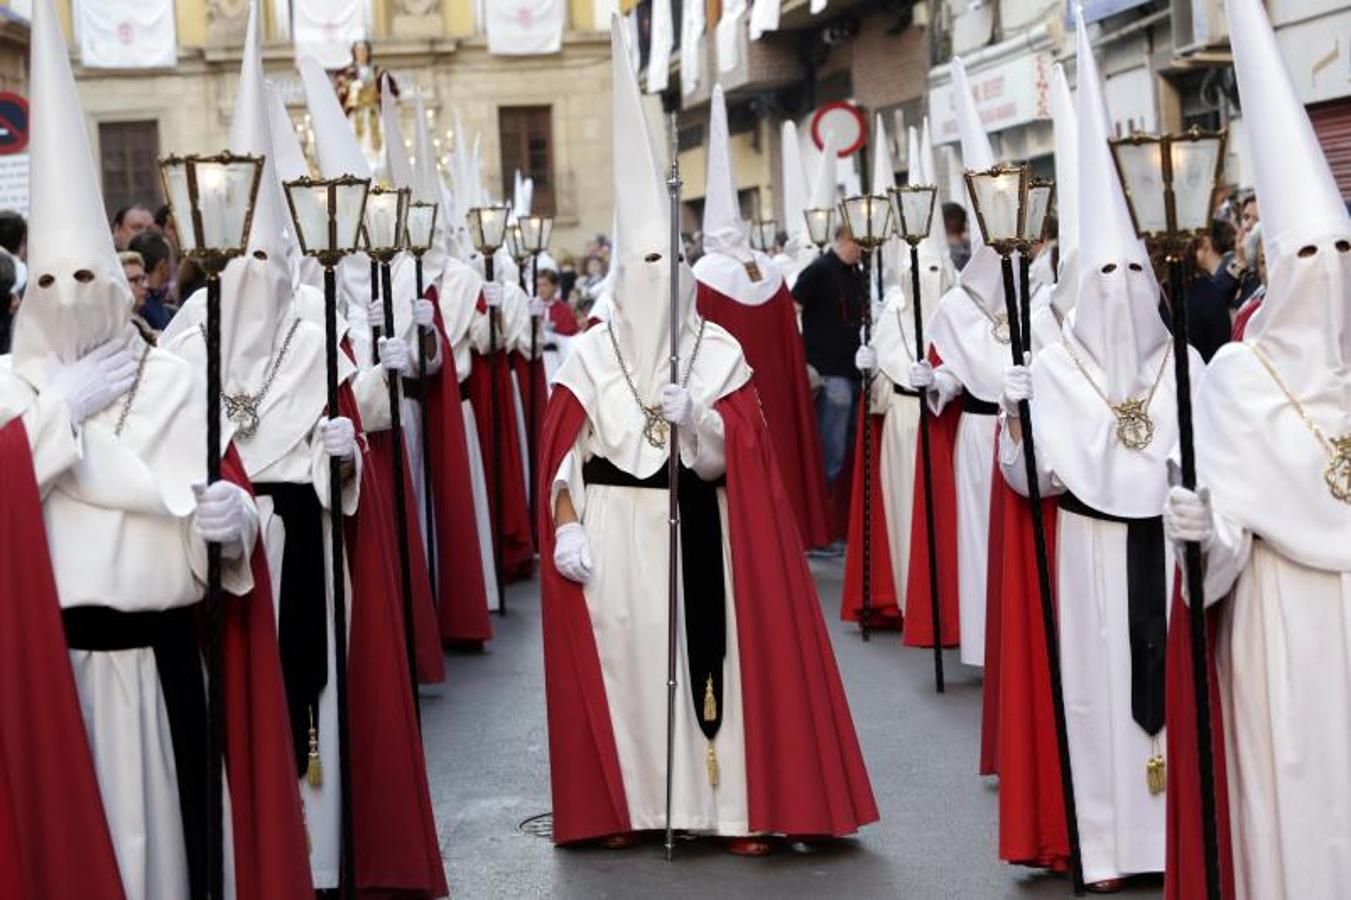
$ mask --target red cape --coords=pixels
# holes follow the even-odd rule
[[[871,548],[871,603],[874,627],[900,627],[902,611],[895,587],[894,572],[890,556],[889,527],[881,483],[880,444],[884,432],[882,415],[866,415],[867,425],[871,430],[872,449],[870,494]],[[848,621],[860,621],[863,601],[863,427],[858,427],[855,445],[851,505],[841,605],[841,619]],[[860,408],[860,420],[865,416]]]
[[[1029,501],[1009,488],[1002,475],[996,472],[991,504],[992,532],[1002,536],[992,544],[987,600],[995,612],[987,621],[985,691],[981,771],[994,770],[999,774],[1000,858],[1011,863],[1068,871],[1069,850],[1058,759],[1058,752]],[[1053,497],[1042,500],[1051,573],[1055,573],[1055,542],[1058,507]],[[1000,717],[1000,710],[1016,711],[1017,715]]]
[[[496,444],[502,467],[501,479],[503,508],[500,512],[502,577],[507,582],[532,577],[534,565],[534,550],[524,478],[524,463],[517,429],[515,398],[508,366],[498,354],[492,369],[496,373],[500,407],[498,432]],[[492,381],[489,372],[489,358],[475,352],[468,382],[480,439],[490,509],[496,508],[494,447],[492,421]]]
[[[945,647],[956,647],[960,641],[958,602],[957,518],[954,458],[957,433],[962,413],[961,400],[959,396],[946,405],[942,415],[925,417],[930,436],[935,528],[937,535],[938,577],[942,640]],[[925,509],[924,474],[921,445],[917,440],[909,568],[907,573],[904,617],[903,644],[914,647],[932,647],[934,641],[928,555],[928,530]],[[932,350],[929,357],[936,367],[940,361]]]
[[[523,413],[527,428],[527,435],[530,434],[529,408],[530,404],[530,384],[533,376],[536,394],[534,434],[537,440],[542,431],[548,396],[548,391],[542,360],[533,366],[525,356],[518,352],[512,352],[509,356],[511,366],[516,375],[521,393],[521,400],[524,406]],[[544,344],[541,333],[540,345]]]
[[[367,447],[362,467],[361,500],[356,515],[347,518],[346,541],[351,584],[348,665],[348,710],[351,771],[351,807],[357,886],[363,896],[384,896],[399,890],[412,897],[440,897],[447,891],[429,793],[420,730],[409,683],[397,550],[392,527],[393,511],[389,495],[379,484],[380,463]],[[360,416],[349,384],[342,387],[339,406],[361,433]]]
[[[784,484],[793,486],[787,497],[806,548],[827,546],[834,538],[837,530],[832,527],[822,452],[806,368],[803,345],[792,297],[785,282],[771,300],[759,306],[745,305],[704,284],[698,282],[697,303],[700,314],[729,331],[741,345],[747,361],[754,372],[754,381]]]
[[[440,637],[443,642],[486,641],[493,637],[484,578],[465,427],[455,366],[434,286],[427,290],[433,306],[443,362],[440,372],[428,379],[428,429],[433,488],[433,503],[438,560],[437,569]]]
[[[726,432],[728,518],[742,680],[750,827],[752,831],[801,835],[845,835],[879,817],[799,536],[786,511],[788,504],[754,388],[748,385],[717,402]],[[581,586],[564,579],[553,566],[553,513],[544,503],[538,515],[542,543],[542,608],[555,842],[567,843],[630,830],[629,818],[597,650]],[[548,408],[541,447],[542,472],[555,472],[586,420],[586,412],[567,388],[556,387]]]
[[[51,571],[41,505],[27,434],[20,418],[0,428],[0,560],[0,789],[0,893],[7,897],[94,898],[116,900],[124,896],[100,795],[67,648],[54,576]]]
[[[996,742],[998,725],[1001,610],[1000,606],[1003,588],[999,575],[1004,564],[1004,544],[994,536],[1002,535],[1006,508],[1015,503],[1015,494],[1002,478],[997,451],[992,462],[991,491],[989,507],[989,520],[991,524],[987,538],[987,566],[985,641],[985,653],[982,682],[982,711],[980,752],[978,770],[979,775],[998,775]],[[996,423],[996,449],[1002,429],[1001,423]]]
[[[1166,725],[1167,793],[1165,896],[1169,900],[1187,900],[1206,896],[1204,850],[1194,681],[1192,673],[1190,612],[1182,601],[1179,578],[1175,580],[1169,628],[1166,664]],[[1207,609],[1207,666],[1209,670],[1210,703],[1222,893],[1226,897],[1235,897],[1232,844],[1223,718],[1215,659],[1215,636],[1220,605]]]

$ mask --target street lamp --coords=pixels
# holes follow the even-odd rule
[[[539,317],[532,312],[530,317],[531,331],[530,356],[530,382],[528,392],[528,417],[527,422],[529,465],[529,507],[533,524],[536,504],[535,473],[537,461],[537,413],[538,395],[537,384],[540,380],[538,335],[539,331]],[[537,214],[518,215],[519,240],[531,260],[530,297],[538,297],[538,259],[550,243],[554,221],[552,216]]]
[[[915,346],[914,360],[926,359],[919,253],[919,245],[930,234],[937,191],[936,185],[909,184],[889,188],[893,219],[899,237],[909,245]],[[945,690],[942,652],[943,646],[939,595],[937,549],[935,530],[932,476],[932,453],[927,420],[930,414],[927,402],[919,398],[921,459],[923,468],[930,598],[933,627],[933,651],[936,689],[940,694]]]
[[[823,251],[832,239],[835,226],[836,207],[824,207],[808,208],[803,211],[810,241],[817,246],[818,251]]]
[[[768,253],[774,248],[778,232],[777,222],[773,219],[756,220],[752,225],[751,236],[752,247],[757,250]]]
[[[498,335],[499,312],[489,307],[489,345],[487,358],[490,386],[491,432],[490,453],[492,461],[493,499],[490,509],[492,521],[494,570],[499,600],[499,615],[506,616],[506,603],[502,583],[501,547],[502,543],[502,506],[504,501],[501,456],[502,425],[499,372]],[[485,281],[494,282],[494,254],[506,241],[511,208],[507,206],[486,205],[472,208],[466,213],[466,222],[472,244],[483,257]]]
[[[422,426],[419,430],[422,458],[424,520],[431,524],[434,520],[434,496],[433,491],[429,416],[428,345],[430,341],[434,355],[437,341],[435,326],[418,329],[419,386],[418,401]],[[423,256],[430,251],[435,239],[435,230],[440,204],[431,201],[411,200],[407,210],[407,248],[414,258],[416,295],[419,300],[425,296]],[[435,547],[431,545],[431,528],[429,524],[428,531],[427,564],[433,599],[439,603],[440,594]]]
[[[383,303],[383,323],[371,322],[372,350],[376,350],[382,330],[386,337],[395,337],[394,310],[392,291],[392,260],[404,248],[408,233],[408,210],[411,193],[409,189],[378,186],[370,188],[363,216],[363,224],[368,244],[367,252],[379,265],[381,299]],[[403,468],[403,432],[400,373],[386,372],[391,431],[394,450],[391,454],[392,483],[394,490],[395,533],[400,536],[398,550],[403,604],[405,640],[411,690],[416,705],[417,678],[416,671],[416,645],[413,626],[412,577],[407,535],[407,501]]]
[[[339,409],[339,391],[336,266],[345,256],[358,251],[362,218],[370,185],[370,180],[348,175],[333,179],[313,179],[306,177],[282,183],[301,253],[315,258],[324,269],[326,382],[328,410]],[[329,458],[329,504],[334,634],[347,634],[347,615],[342,505],[336,499],[341,496],[342,462],[335,458]],[[351,783],[348,735],[347,673],[347,643],[339,639],[335,645],[335,682],[338,712],[339,780],[344,809],[342,819],[350,822],[349,788]],[[344,852],[350,852],[351,829],[344,827]]]
[[[245,253],[263,167],[263,158],[226,152],[211,156],[171,156],[159,162],[164,192],[178,227],[180,252],[198,262],[206,274],[207,432],[207,481],[212,484],[221,478],[221,425],[220,274],[229,260]],[[223,886],[224,837],[222,804],[224,728],[222,680],[223,666],[222,551],[219,542],[208,542],[207,610],[208,729],[206,745],[208,769],[206,830],[208,887],[218,896]]]
[[[1108,141],[1137,236],[1160,246],[1166,253],[1168,267],[1182,487],[1195,491],[1196,477],[1192,422],[1184,253],[1189,241],[1209,228],[1213,201],[1221,182],[1227,131],[1206,131],[1194,128],[1180,134],[1136,135]],[[1213,755],[1202,556],[1199,542],[1184,544],[1184,569],[1190,600],[1188,608],[1194,701],[1196,710],[1200,786],[1208,893],[1219,895],[1219,848]]]

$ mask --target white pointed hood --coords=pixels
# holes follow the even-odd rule
[[[890,190],[895,184],[894,166],[889,139],[882,115],[878,113],[875,118],[873,167],[870,194],[890,199]],[[893,232],[882,245],[881,258],[883,269],[883,287],[900,286],[903,273],[908,266],[903,263],[903,259],[908,259],[908,248],[904,249],[901,240]],[[874,272],[873,281],[875,291],[876,277]]]
[[[275,84],[267,81],[265,88],[267,96],[272,148],[272,167],[278,180],[283,183],[282,191],[285,198],[284,183],[309,176],[310,170],[291,119],[281,95]],[[322,268],[315,258],[301,255],[297,240],[291,250],[292,260],[292,280],[296,287],[303,285],[322,290]],[[294,239],[293,231],[287,234]]]
[[[1079,287],[1072,333],[1099,368],[1099,386],[1115,404],[1147,392],[1156,378],[1158,353],[1171,339],[1158,313],[1159,291],[1145,246],[1135,233],[1108,143],[1108,120],[1100,76],[1081,16],[1078,12],[1078,220],[1092,222],[1094,227],[1081,230],[1078,252]]]
[[[921,260],[937,260],[942,272],[944,290],[956,281],[956,273],[946,241],[945,228],[942,214],[941,189],[936,196],[932,212],[932,220],[929,233],[921,243]],[[938,187],[937,171],[930,129],[929,119],[926,115],[922,121],[920,136],[921,183]],[[942,296],[941,291],[934,296]]]
[[[381,92],[381,118],[385,141],[387,175],[392,186],[400,189],[412,187],[413,177],[412,165],[399,120],[398,103],[392,92],[389,79],[382,79]]]
[[[838,141],[833,132],[828,132],[824,139],[824,143],[811,189],[810,208],[821,208],[837,206],[838,183],[837,179],[838,157]]]
[[[791,256],[810,244],[806,232],[806,225],[803,213],[808,201],[808,190],[805,171],[801,154],[801,147],[795,123],[789,119],[783,123],[781,136],[783,175],[783,230],[788,234],[789,244],[783,251]]]
[[[13,355],[15,371],[39,390],[45,383],[49,359],[69,364],[103,342],[130,336],[132,297],[114,250],[78,93],[70,67],[67,46],[50,0],[36,0],[33,12],[30,54],[30,104],[33,111],[29,145],[30,213],[28,239],[29,287],[14,321]],[[93,273],[93,280],[80,281],[74,276],[83,270]]]
[[[1078,290],[1079,202],[1078,181],[1078,127],[1074,96],[1070,90],[1063,66],[1056,63],[1052,75],[1051,98],[1055,151],[1055,205],[1057,209],[1059,269],[1058,278],[1050,293],[1050,303],[1062,318],[1074,308]]]
[[[724,90],[720,84],[716,84],[712,93],[706,167],[706,192],[702,226],[704,250],[709,253],[743,251],[748,247],[749,224],[740,215],[730,152],[730,143]]]
[[[429,277],[437,278],[444,267],[451,252],[450,230],[450,218],[454,213],[445,191],[438,164],[436,149],[431,137],[430,127],[421,92],[415,94],[415,111],[416,121],[412,178],[412,200],[419,202],[439,203],[432,247],[424,256],[424,266]]]
[[[995,165],[996,161],[988,136],[980,119],[962,60],[955,56],[951,62],[953,104],[959,130],[963,168],[974,171],[987,170]],[[959,275],[959,282],[988,314],[997,318],[1005,313],[1001,264],[998,254],[985,244],[977,222],[973,215],[969,228],[971,255]],[[974,209],[974,201],[968,207]]]

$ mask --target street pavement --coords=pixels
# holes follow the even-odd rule
[[[973,898],[1060,898],[1072,896],[1068,879],[1004,864],[997,859],[997,784],[977,775],[981,695],[979,671],[961,666],[954,651],[946,655],[947,693],[934,693],[931,652],[902,647],[896,634],[882,633],[863,644],[856,626],[838,620],[842,565],[840,560],[812,560],[818,590],[882,817],[853,838],[822,847],[782,847],[766,859],[732,857],[715,840],[681,842],[673,862],[665,862],[659,840],[627,850],[557,849],[539,831],[550,804],[538,582],[510,587],[507,617],[494,619],[497,635],[483,654],[451,654],[446,684],[423,690],[423,725],[431,792],[451,891],[456,898],[629,898],[699,896],[699,900],[728,897]],[[1163,894],[1157,879],[1117,896],[1158,898]]]

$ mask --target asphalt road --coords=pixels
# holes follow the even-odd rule
[[[431,791],[452,893],[456,898],[623,898],[699,896],[700,900],[728,897],[972,898],[1060,898],[1072,896],[1067,879],[1003,864],[997,858],[997,784],[976,774],[981,696],[979,671],[961,666],[954,651],[947,655],[948,689],[941,697],[933,691],[931,654],[901,646],[895,635],[878,635],[864,645],[855,627],[837,620],[842,566],[839,561],[813,561],[823,608],[883,818],[853,838],[822,849],[784,848],[764,859],[734,858],[713,841],[681,843],[674,862],[666,863],[659,842],[619,852],[596,848],[558,850],[527,821],[550,810],[540,625],[537,582],[510,588],[507,617],[494,620],[498,635],[483,654],[451,654],[446,685],[423,690],[423,718]],[[1162,893],[1157,882],[1133,888],[1120,896],[1158,898]]]

